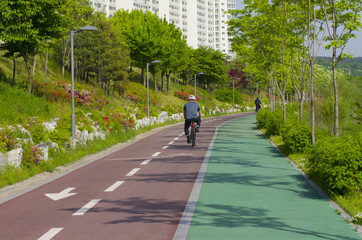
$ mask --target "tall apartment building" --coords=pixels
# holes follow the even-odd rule
[[[230,15],[226,14],[226,11],[236,9],[236,0],[89,0],[91,6],[97,11],[101,11],[105,12],[111,18],[117,10],[122,9],[130,11],[134,9],[146,11],[147,10],[157,14],[160,18],[166,17],[168,22],[173,22],[182,32],[186,36],[188,45],[194,48],[197,48],[201,46],[210,47],[231,56],[235,55],[231,48],[231,44],[228,37],[226,21],[230,19]]]

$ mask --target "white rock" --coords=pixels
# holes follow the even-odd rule
[[[83,130],[81,133],[80,142],[84,144],[86,144],[88,140],[89,133],[88,130]]]
[[[48,161],[48,155],[49,147],[46,143],[42,142],[36,145],[41,151],[42,151],[43,155],[42,159],[46,161]]]
[[[78,142],[81,138],[81,131],[77,129],[75,132],[75,137],[77,141],[78,139]]]
[[[166,111],[162,111],[159,115],[158,118],[159,122],[163,123],[163,122],[167,121],[168,117],[168,113]]]
[[[2,153],[0,153],[0,169],[1,169],[6,166],[7,161],[6,156]]]
[[[16,148],[6,153],[6,157],[9,165],[16,167],[20,167],[21,162],[23,153],[23,149],[21,148]]]
[[[59,150],[59,145],[58,144],[54,142],[50,142],[49,144],[48,142],[49,148],[50,149],[51,149],[55,151],[55,152]]]
[[[53,131],[57,125],[57,121],[54,120],[50,122],[44,122],[42,123],[48,133],[48,131]]]
[[[95,137],[94,133],[92,131],[90,134],[89,132],[88,139],[89,141],[93,141]]]

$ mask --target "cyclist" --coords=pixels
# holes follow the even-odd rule
[[[196,102],[196,98],[194,95],[190,95],[189,98],[189,102],[184,105],[184,116],[185,122],[184,131],[187,138],[187,143],[190,143],[189,131],[189,127],[190,127],[192,121],[197,122],[196,132],[199,132],[199,128],[201,124],[201,112],[200,107]]]
[[[259,98],[257,96],[257,99],[255,101],[256,108],[256,112],[258,112],[261,107],[261,102]]]

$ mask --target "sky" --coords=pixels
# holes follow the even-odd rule
[[[356,32],[356,39],[350,39],[347,44],[344,50],[345,53],[346,51],[352,53],[353,57],[362,57],[362,29],[360,29],[359,32]],[[318,56],[332,57],[332,50],[323,50],[325,49],[321,47],[318,53]],[[242,9],[242,0],[236,0],[236,8],[238,9]]]

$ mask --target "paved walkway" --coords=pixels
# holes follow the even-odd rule
[[[229,239],[236,240],[244,239],[249,240],[273,239],[278,240],[293,240],[297,239],[308,240],[312,239],[349,240],[361,238],[334,210],[317,192],[293,167],[260,133],[256,128],[255,115],[244,118],[237,119],[223,125],[219,129],[209,161],[207,169],[190,227],[186,239],[193,240],[197,239],[204,240],[225,240]]]

